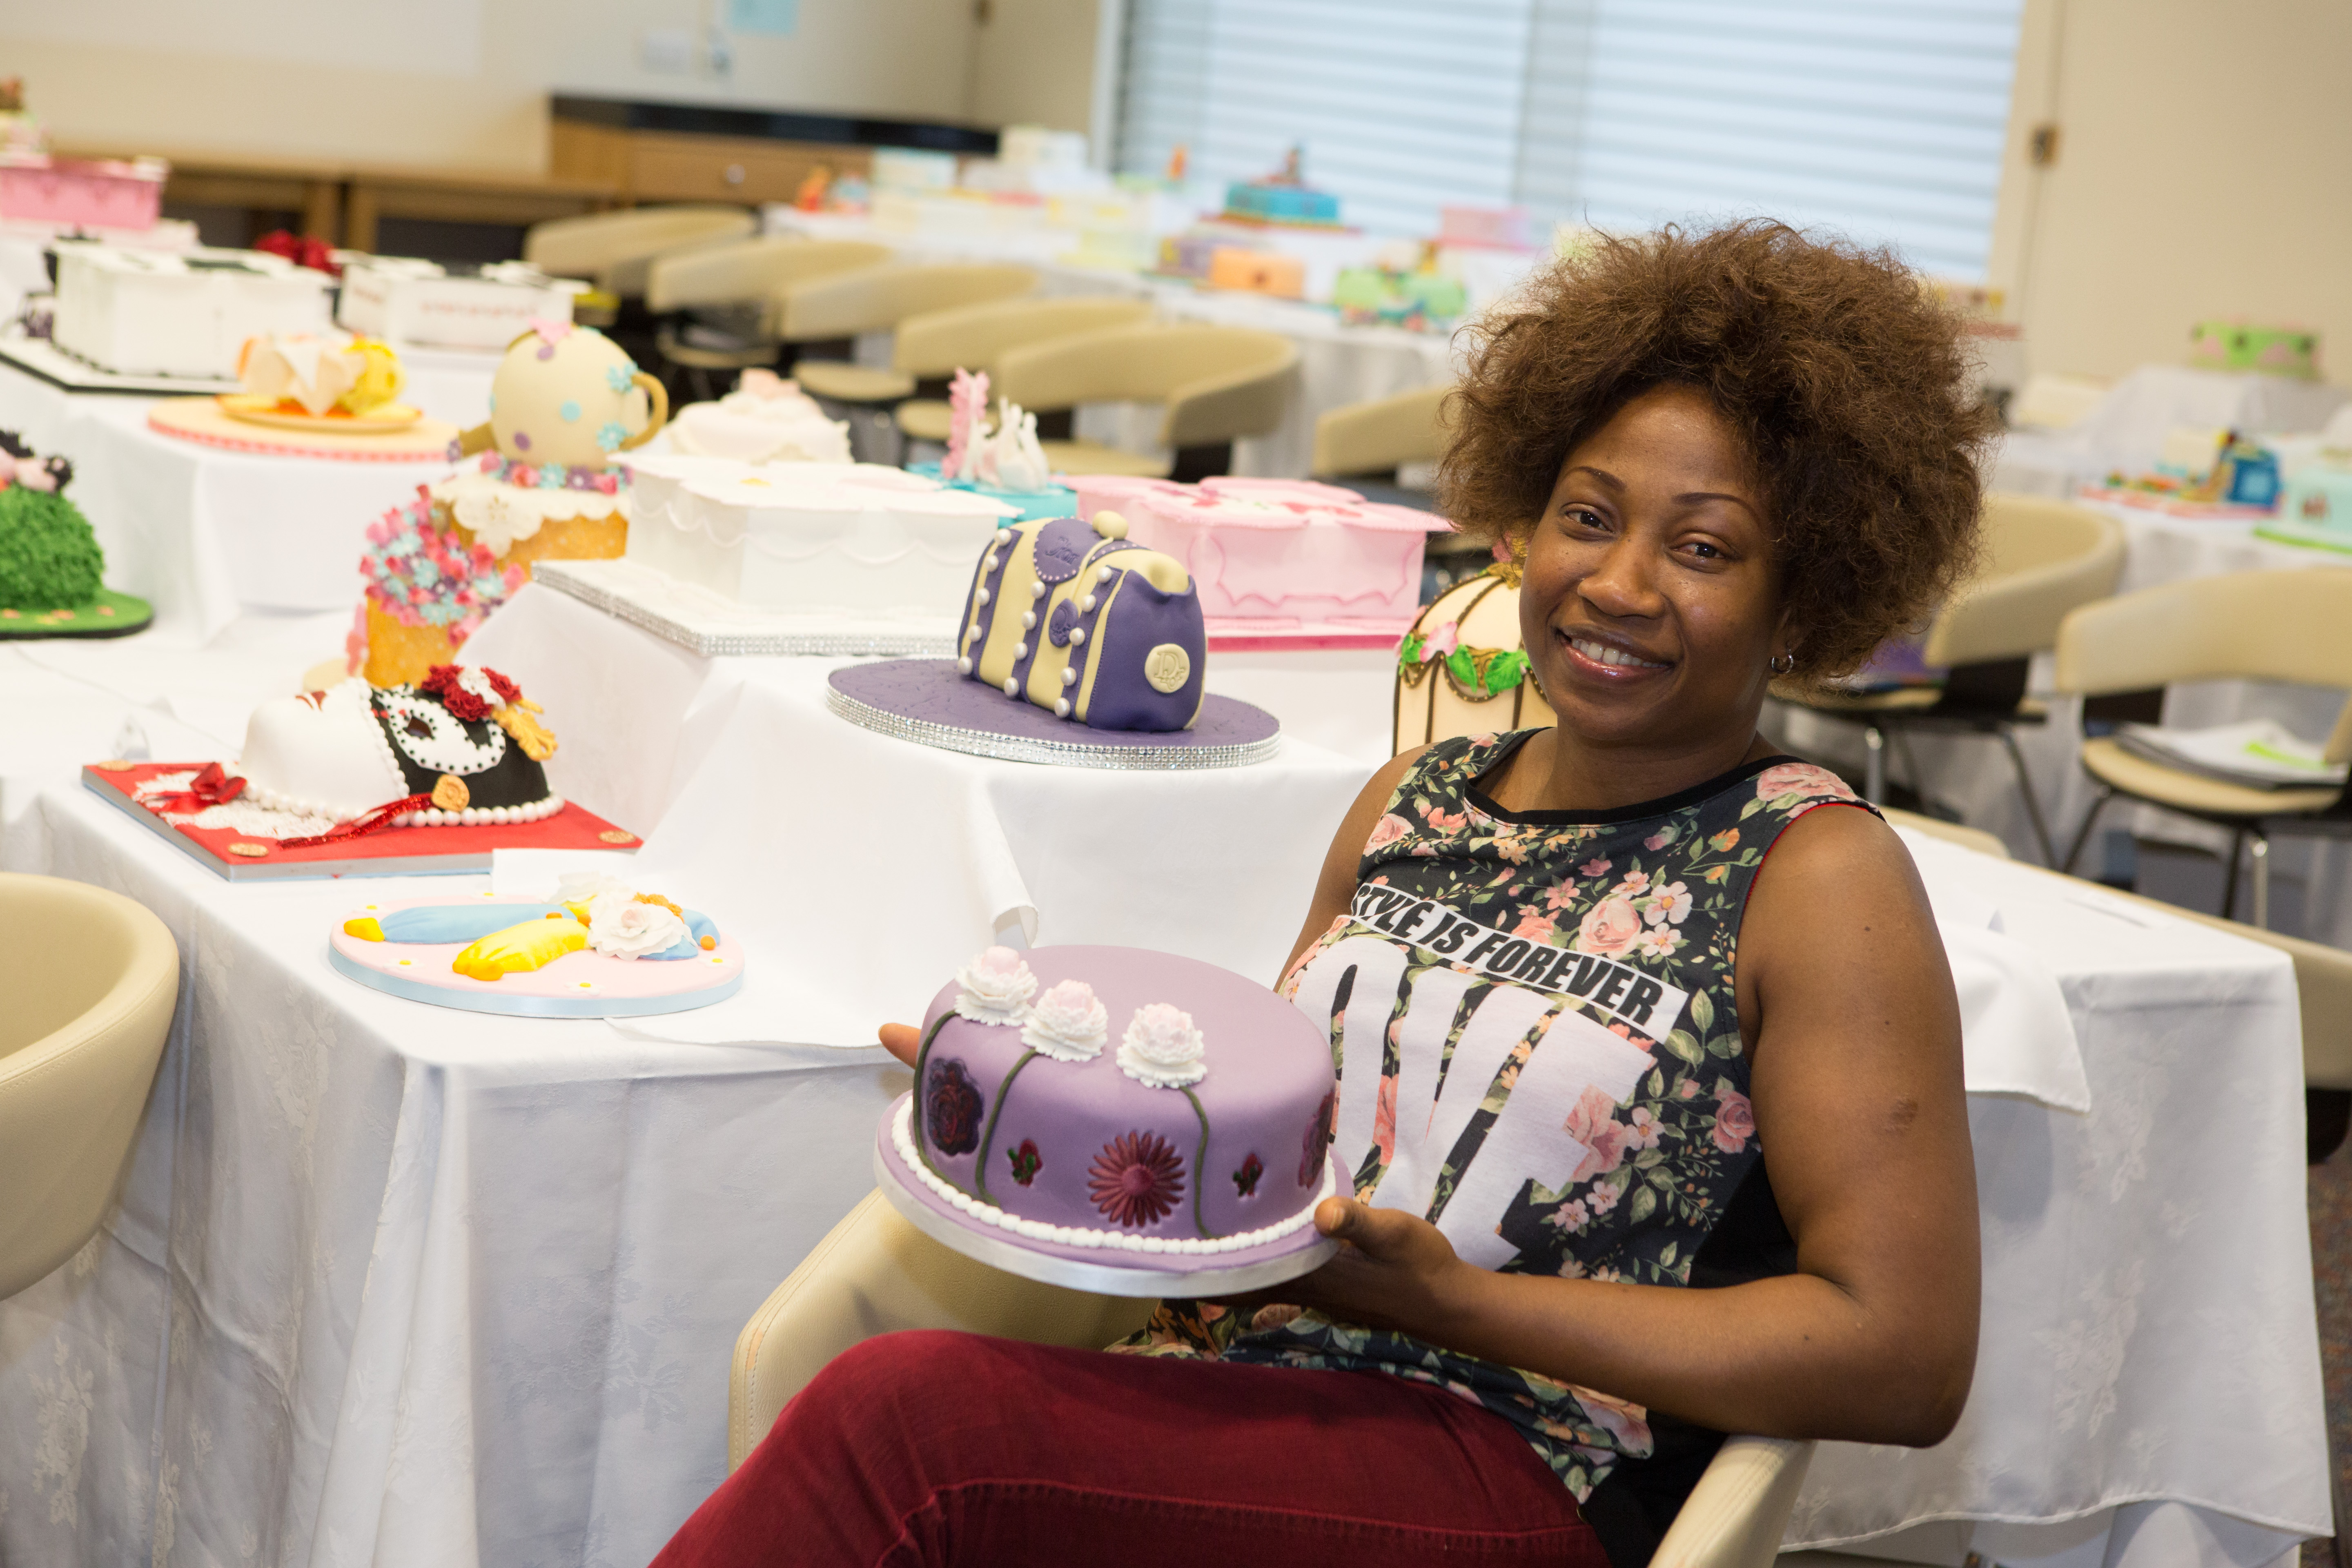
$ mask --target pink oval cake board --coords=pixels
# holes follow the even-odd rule
[[[912,1094],[893,1101],[877,1126],[873,1163],[878,1186],[894,1207],[918,1229],[963,1256],[1024,1279],[1106,1295],[1136,1298],[1224,1296],[1268,1288],[1312,1272],[1338,1252],[1340,1244],[1323,1237],[1310,1223],[1294,1235],[1259,1247],[1200,1257],[1108,1251],[1019,1237],[971,1217],[915,1177],[905,1165],[891,1138],[891,1126]],[[1350,1190],[1334,1163],[1330,1173],[1339,1192]]]
[[[457,458],[458,426],[445,421],[421,419],[403,430],[367,434],[323,429],[316,433],[261,426],[236,419],[223,411],[213,397],[161,400],[151,408],[146,418],[150,427],[163,434],[218,447],[257,455],[289,456],[347,461],[413,462],[455,462]]]
[[[545,900],[478,895],[363,904],[337,921],[330,940],[329,960],[337,971],[362,984],[405,999],[457,1009],[520,1016],[594,1018],[650,1016],[688,1010],[715,1004],[735,994],[743,980],[744,956],[740,944],[722,931],[716,947],[698,957],[676,960],[615,959],[584,950],[562,956],[537,970],[510,973],[492,983],[456,973],[450,963],[468,943],[399,943],[352,937],[341,930],[342,919],[384,914],[404,908],[476,901],[537,907]]]

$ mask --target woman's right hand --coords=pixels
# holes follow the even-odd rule
[[[877,1034],[880,1043],[889,1053],[909,1068],[915,1066],[920,1045],[920,1032],[916,1026],[890,1022],[880,1026]]]

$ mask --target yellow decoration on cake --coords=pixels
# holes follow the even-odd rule
[[[584,949],[588,942],[587,927],[578,920],[539,918],[495,931],[478,940],[457,954],[451,963],[454,972],[480,981],[496,982],[509,973],[536,970],[563,955]]]
[[[434,806],[445,812],[459,812],[467,808],[470,801],[470,792],[463,779],[452,774],[443,773],[437,780],[429,796]]]
[[[380,922],[373,917],[356,917],[346,921],[342,928],[344,933],[361,940],[382,942],[384,939]]]
[[[656,893],[637,893],[633,901],[664,908],[683,920],[686,912],[677,905],[667,899]]]
[[[362,367],[354,384],[341,400],[341,405],[354,415],[364,415],[393,402],[404,386],[404,373],[395,352],[388,344],[374,339],[355,336],[346,352],[362,356]]]
[[[539,705],[520,697],[512,703],[494,710],[491,718],[510,736],[528,757],[534,761],[544,761],[558,750],[555,736],[530,716],[543,711]]]
[[[320,419],[335,414],[356,418],[390,410],[405,380],[396,353],[381,341],[357,337],[341,345],[308,333],[249,338],[240,350],[236,371],[246,396],[225,406],[236,413],[249,406]]]

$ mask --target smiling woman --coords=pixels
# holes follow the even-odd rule
[[[1770,679],[1846,668],[1951,583],[1974,547],[1977,448],[1989,424],[1965,395],[1958,329],[1890,258],[1750,225],[1613,242],[1553,270],[1476,345],[1444,471],[1456,515],[1512,547],[1527,647],[1557,727],[1439,742],[1384,766],[1338,826],[1280,991],[1328,1034],[1340,1080],[1328,1142],[1349,1183],[1314,1218],[1343,1247],[1318,1270],[1252,1300],[1165,1302],[1118,1357],[947,1335],[885,1335],[836,1359],[674,1542],[659,1563],[1068,1561],[1165,1563],[1645,1563],[1726,1432],[1927,1446],[1952,1430],[1972,1380],[1979,1292],[1975,1195],[1953,986],[1924,893],[1901,842],[1831,773],[1772,752],[1755,730]],[[909,1057],[914,1032],[889,1026],[883,1043]]]

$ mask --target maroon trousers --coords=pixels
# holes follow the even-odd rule
[[[866,1568],[956,1564],[1116,1564],[1118,1568],[1363,1568],[1433,1563],[1608,1568],[1599,1543],[1565,1488],[1509,1424],[1457,1396],[1384,1374],[1298,1371],[1052,1348],[960,1333],[917,1331],[878,1336],[838,1357],[787,1406],[764,1441],[689,1519],[656,1561],[656,1568]]]

